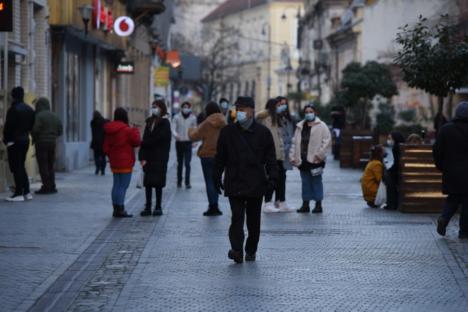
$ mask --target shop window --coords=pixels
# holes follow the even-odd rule
[[[67,80],[66,91],[67,105],[66,112],[67,116],[66,129],[66,140],[69,142],[77,142],[81,140],[80,105],[80,81],[79,58],[77,54],[68,54],[67,67]]]

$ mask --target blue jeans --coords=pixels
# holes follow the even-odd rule
[[[324,196],[323,186],[322,179],[322,175],[316,176],[312,176],[310,170],[300,170],[300,172],[302,183],[302,197],[303,201],[311,201],[309,200],[318,201],[322,201]]]
[[[218,203],[219,194],[216,190],[214,183],[213,176],[214,158],[201,158],[201,163],[204,177],[205,181],[206,189],[209,205],[217,205]]]
[[[130,184],[132,173],[114,173],[113,176],[112,198],[112,201],[114,205],[124,205],[126,192]]]
[[[442,216],[448,223],[453,216],[456,212],[459,206],[461,206],[460,221],[459,226],[459,230],[461,234],[468,234],[468,196],[449,194],[446,200],[443,211]]]

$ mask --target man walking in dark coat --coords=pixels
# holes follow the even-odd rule
[[[461,207],[459,238],[468,238],[468,138],[468,102],[461,102],[456,109],[456,115],[453,121],[444,125],[439,131],[436,142],[433,148],[433,154],[437,168],[443,173],[443,193],[448,195],[444,208],[443,213],[438,220],[437,232],[444,237],[446,231],[446,227],[457,210],[460,205]]]
[[[257,123],[254,119],[254,100],[249,97],[239,97],[236,102],[237,116],[237,122],[222,129],[217,143],[217,153],[215,157],[214,176],[215,185],[219,193],[224,189],[230,203],[232,212],[231,225],[229,231],[229,238],[232,247],[227,256],[237,263],[242,263],[244,259],[243,251],[244,247],[244,220],[247,216],[248,237],[245,247],[245,261],[255,261],[260,232],[260,223],[262,199],[268,188],[273,188],[278,175],[275,149],[272,135],[267,128]],[[224,171],[224,184],[221,182]]]
[[[57,138],[61,136],[63,132],[62,122],[55,113],[51,111],[50,103],[48,99],[43,96],[36,101],[36,111],[34,125],[32,131],[33,142],[34,142],[36,149],[36,156],[40,175],[42,182],[42,187],[34,193],[37,194],[52,194],[57,192],[55,180],[55,168],[56,142]]]
[[[7,201],[18,202],[31,199],[29,180],[26,172],[25,163],[30,141],[29,136],[33,126],[34,120],[34,112],[31,107],[24,103],[24,91],[22,87],[17,87],[12,90],[11,95],[13,100],[12,104],[7,113],[6,120],[4,127],[3,140],[8,149],[8,154],[9,166],[15,181],[15,193],[6,199]]]

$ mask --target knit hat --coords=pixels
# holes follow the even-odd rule
[[[455,117],[458,119],[468,119],[468,102],[464,101],[459,103],[456,109],[456,112]]]
[[[238,97],[235,104],[237,108],[238,107],[249,107],[254,109],[255,107],[254,101],[253,98],[249,97],[241,96],[242,97]]]
[[[12,89],[11,94],[11,95],[14,100],[23,101],[24,99],[24,89],[21,87],[16,87]]]

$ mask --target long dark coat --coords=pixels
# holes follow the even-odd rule
[[[101,152],[103,150],[104,138],[105,137],[104,126],[107,122],[110,122],[108,120],[102,117],[98,117],[93,119],[90,124],[91,125],[92,135],[92,140],[90,146],[93,150]]]
[[[274,142],[270,131],[264,126],[254,122],[251,127],[247,130],[242,129],[238,124],[231,124],[222,129],[218,141],[215,159],[214,177],[215,181],[220,181],[224,171],[224,180],[225,196],[233,197],[259,198],[265,195],[268,185],[274,185],[278,177],[278,172]]]
[[[435,145],[433,147],[433,155],[437,167],[443,174],[443,194],[452,194],[468,196],[468,120],[463,120],[459,119],[444,125],[444,126],[440,128]]]
[[[139,154],[139,160],[145,160],[147,164],[143,167],[144,175],[144,187],[165,187],[166,183],[167,165],[168,165],[171,141],[171,136],[172,138],[170,123],[167,119],[163,118],[161,119],[154,125],[155,118],[151,117],[147,119],[142,142]]]

